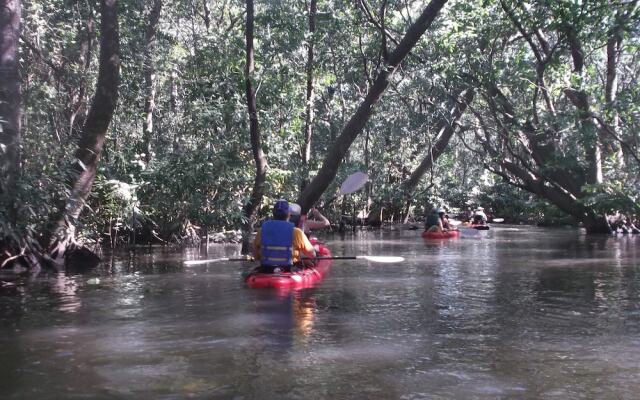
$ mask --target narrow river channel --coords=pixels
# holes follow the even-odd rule
[[[236,246],[211,246],[208,256],[192,249],[177,253],[164,248],[107,256],[101,268],[81,275],[45,274],[2,285],[0,289],[0,399],[113,399],[117,398],[162,399],[637,399],[640,392],[640,236],[588,237],[576,230],[502,225],[483,232],[468,230],[459,239],[423,241],[419,231],[359,232],[355,234],[322,236],[335,255],[402,255],[407,261],[399,264],[376,264],[361,260],[335,260],[328,276],[314,288],[291,292],[246,289],[241,278],[250,266],[239,261],[183,267],[182,260],[236,255]]]

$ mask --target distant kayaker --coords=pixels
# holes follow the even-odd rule
[[[472,222],[473,225],[485,225],[487,222],[487,216],[484,211],[484,207],[479,207],[475,210]]]
[[[273,210],[273,219],[264,222],[258,232],[254,242],[254,258],[261,261],[261,272],[271,273],[274,272],[289,272],[295,264],[300,263],[301,254],[313,259],[315,256],[315,249],[301,229],[295,227],[293,223],[289,221],[291,212],[289,204],[286,200],[278,200],[275,204]]]
[[[445,210],[440,208],[439,213],[439,218],[440,218],[442,222],[442,226],[444,231],[452,230],[454,229],[451,225],[449,221],[449,217]]]
[[[440,209],[434,208],[427,217],[425,224],[425,231],[430,232],[443,232],[444,230],[442,218],[440,218],[440,212],[441,210],[444,216],[444,209]]]

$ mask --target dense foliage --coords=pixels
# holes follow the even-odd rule
[[[395,74],[362,134],[357,137],[319,206],[334,196],[341,181],[353,171],[366,171],[372,180],[362,192],[334,201],[325,211],[333,218],[362,209],[399,221],[410,210],[419,217],[433,204],[464,209],[482,204],[503,216],[518,220],[541,219],[562,212],[585,224],[616,211],[637,215],[640,211],[639,112],[639,13],[636,1],[544,2],[504,0],[473,2],[450,0]],[[109,240],[106,233],[126,232],[149,221],[163,241],[181,236],[186,225],[219,230],[237,229],[242,223],[242,207],[248,198],[255,174],[250,144],[243,71],[245,59],[245,3],[238,1],[119,1],[121,65],[118,107],[113,117],[94,188],[79,223],[80,233],[97,241]],[[296,198],[306,173],[303,163],[308,45],[314,43],[313,82],[314,87],[310,174],[316,174],[332,142],[355,110],[405,31],[426,5],[418,1],[318,0],[315,33],[308,32],[309,1],[255,1],[255,90],[264,152],[268,160],[267,191],[259,214],[264,217],[273,198]],[[67,198],[75,146],[89,108],[98,73],[99,7],[96,0],[32,0],[23,2],[19,68],[23,99],[20,174],[13,189],[2,188],[2,228],[5,235],[36,238]],[[422,160],[429,157],[438,138],[437,125],[450,122],[449,111],[463,89],[476,89],[476,97],[453,127],[456,133],[414,189],[407,193],[402,186]],[[154,5],[162,7],[156,27],[153,23]]]

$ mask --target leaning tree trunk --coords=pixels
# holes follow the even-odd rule
[[[426,172],[431,169],[438,158],[444,153],[455,130],[457,124],[467,107],[473,100],[475,93],[473,87],[462,92],[457,96],[455,105],[450,111],[448,116],[442,117],[438,123],[437,128],[438,135],[435,145],[429,149],[429,153],[412,173],[408,179],[403,183],[402,187],[406,201],[404,223],[408,222],[409,217],[412,204],[412,196],[415,189]]]
[[[457,98],[455,106],[450,111],[449,116],[441,118],[437,126],[438,137],[434,146],[430,149],[429,153],[412,173],[409,178],[403,185],[403,190],[410,199],[412,193],[424,175],[432,166],[435,162],[445,150],[449,142],[455,131],[456,124],[461,117],[468,106],[473,100],[475,93],[472,88],[460,93]]]
[[[247,102],[250,126],[250,138],[254,160],[256,167],[256,174],[253,189],[250,197],[243,209],[245,220],[243,227],[242,254],[247,254],[250,249],[250,240],[254,225],[256,211],[259,207],[263,197],[266,180],[267,162],[266,157],[261,146],[261,140],[258,122],[257,110],[255,92],[253,88],[252,79],[254,71],[254,50],[253,46],[254,30],[254,9],[253,0],[246,0],[247,17],[246,22],[246,55],[245,78]]]
[[[564,90],[565,94],[578,111],[579,124],[582,136],[582,140],[585,151],[585,157],[587,165],[586,170],[587,184],[599,184],[603,183],[602,157],[601,140],[591,112],[589,96],[582,86],[578,84],[578,88],[569,87]],[[585,62],[584,50],[576,32],[574,27],[568,26],[565,30],[576,76],[582,76]]]
[[[325,158],[321,168],[316,176],[300,195],[298,202],[301,206],[304,215],[317,201],[334,179],[345,155],[353,142],[360,133],[371,116],[374,107],[377,103],[389,84],[390,80],[400,64],[431,24],[447,0],[432,0],[419,17],[409,28],[407,32],[381,69],[373,84],[362,102],[343,129],[339,137],[334,141]]]
[[[96,91],[87,117],[82,132],[75,155],[77,160],[73,165],[74,174],[71,193],[52,230],[49,237],[49,255],[56,266],[60,266],[63,262],[65,256],[78,249],[75,240],[75,225],[89,195],[95,178],[98,164],[102,151],[107,131],[117,103],[119,78],[119,41],[117,11],[117,0],[101,0],[101,29],[99,69]]]
[[[630,2],[626,12],[619,11],[616,13],[615,24],[608,34],[606,50],[607,63],[606,72],[605,99],[605,106],[607,110],[606,118],[613,132],[618,132],[620,125],[620,117],[617,108],[616,100],[618,89],[618,70],[623,48],[625,26],[628,24],[632,17],[636,12],[640,3],[638,0],[634,0]],[[606,138],[605,143],[611,143],[617,160],[618,168],[623,168],[625,164],[625,154],[630,149],[621,142],[617,144],[614,139],[603,134]]]
[[[475,135],[490,156],[497,161],[501,168],[500,170],[492,170],[513,185],[537,195],[555,205],[562,211],[573,217],[578,221],[583,223],[588,233],[610,233],[611,229],[604,215],[597,215],[594,210],[584,205],[582,201],[569,190],[559,184],[557,180],[552,180],[530,167],[518,165],[516,161],[517,157],[511,159],[510,154],[504,154],[500,152],[491,137],[486,125],[480,115],[476,114],[485,136],[484,140],[480,135]]]
[[[153,57],[153,51],[156,40],[157,27],[160,17],[162,6],[162,0],[155,0],[149,18],[149,23],[145,32],[144,41],[144,52],[143,57],[144,61],[143,71],[145,91],[144,116],[143,127],[143,144],[144,160],[147,165],[151,160],[151,154],[152,150],[151,143],[154,128],[153,121],[153,114],[155,107],[156,87],[155,89],[156,74]]]
[[[309,165],[311,154],[311,147],[312,131],[314,115],[314,91],[313,78],[314,56],[314,39],[316,27],[317,0],[310,0],[308,21],[309,27],[309,36],[307,53],[306,74],[306,91],[305,114],[304,137],[304,143],[302,151],[302,167],[303,169],[301,183],[301,191],[305,189],[309,182]]]
[[[19,172],[21,117],[21,97],[18,67],[18,48],[20,32],[21,0],[0,0],[0,198],[2,209],[1,209],[9,223],[16,223],[17,214],[14,201],[16,180]]]
[[[170,109],[171,113],[175,116],[178,111],[178,74],[175,68],[172,68],[169,78],[169,99]],[[182,152],[182,140],[180,130],[174,128],[174,136],[172,142],[172,154],[176,155],[180,155]]]

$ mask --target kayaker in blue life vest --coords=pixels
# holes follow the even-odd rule
[[[265,221],[259,230],[254,241],[254,258],[261,261],[261,268],[262,272],[270,273],[286,272],[291,271],[293,266],[299,262],[302,254],[310,258],[315,258],[315,249],[301,229],[295,227],[293,223],[289,221],[290,213],[290,208],[287,200],[278,200],[275,204],[273,210],[273,219]]]

